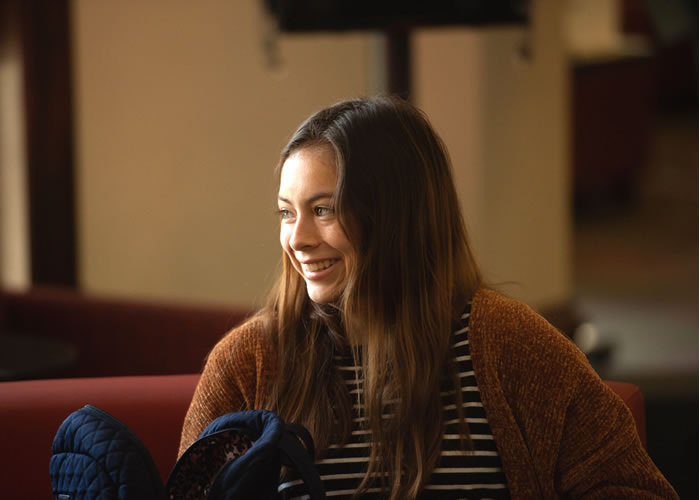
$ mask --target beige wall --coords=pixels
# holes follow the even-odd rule
[[[618,0],[566,0],[566,10],[564,18],[565,38],[566,44],[572,52],[587,54],[605,53],[617,48],[620,42],[621,10]]]
[[[280,68],[269,68],[263,47],[264,20],[257,0],[192,2],[188,0],[150,1],[79,0],[73,6],[77,134],[78,217],[81,284],[90,291],[162,298],[249,304],[261,299],[275,272],[280,253],[276,235],[275,189],[272,171],[280,149],[299,122],[314,110],[342,98],[368,93],[369,38],[366,34],[282,36],[279,41]]]
[[[451,153],[460,194],[475,248],[487,280],[506,292],[537,306],[549,307],[571,299],[571,225],[569,187],[569,128],[568,75],[562,33],[562,9],[559,0],[541,0],[533,3],[532,22],[529,28],[510,28],[421,30],[416,36],[414,77],[417,104],[425,110],[444,139]]]
[[[272,168],[282,145],[298,123],[313,110],[344,97],[381,91],[381,42],[366,34],[282,36],[278,42],[283,67],[269,68],[262,46],[263,19],[257,1],[182,1],[154,2],[101,0],[79,0],[74,3],[80,276],[83,287],[90,291],[169,299],[252,304],[260,300],[274,276],[280,252],[277,241]],[[568,298],[570,290],[566,86],[557,0],[542,0],[536,4],[536,20],[533,29],[423,30],[414,37],[417,103],[424,107],[447,143],[455,163],[460,192],[479,256],[491,281],[515,280],[520,286],[503,289],[536,304],[546,305]],[[515,55],[522,42],[531,41],[534,58],[524,62]]]

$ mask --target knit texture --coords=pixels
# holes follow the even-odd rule
[[[502,461],[509,489],[513,499],[551,498],[624,499],[679,498],[654,465],[639,441],[632,415],[621,399],[601,381],[584,356],[568,339],[526,305],[490,290],[482,289],[473,297],[469,338],[473,365],[482,400]],[[185,419],[180,446],[180,455],[216,417],[232,411],[261,408],[262,401],[275,376],[276,357],[262,331],[261,320],[254,319],[235,329],[216,345],[209,357]]]

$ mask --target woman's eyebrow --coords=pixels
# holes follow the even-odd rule
[[[313,195],[303,200],[305,204],[309,204],[324,198],[333,198],[333,193],[321,192]],[[288,199],[282,196],[278,196],[278,200],[287,203],[292,203]]]

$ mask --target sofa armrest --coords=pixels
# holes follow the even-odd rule
[[[605,382],[624,402],[630,409],[635,421],[639,437],[642,444],[646,449],[646,415],[644,399],[641,391],[638,386],[630,383],[606,380]]]
[[[181,429],[187,409],[191,400],[199,375],[153,376],[37,380],[0,383],[0,440],[4,450],[0,457],[0,468],[5,478],[16,478],[4,483],[2,495],[3,499],[53,499],[49,472],[49,463],[53,439],[59,426],[69,414],[87,404],[91,404],[108,412],[128,426],[144,443],[151,454],[164,481],[176,461]]]

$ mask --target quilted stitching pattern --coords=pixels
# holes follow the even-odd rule
[[[71,414],[59,428],[53,444],[53,455],[50,462],[50,470],[54,494],[70,494],[72,500],[152,500],[165,497],[157,470],[144,446],[128,428],[106,413],[93,407],[88,406]]]
[[[116,487],[109,477],[98,463],[88,456],[69,453],[63,453],[52,457],[50,464],[54,495],[60,493],[71,494],[71,499],[89,500],[117,500]]]

